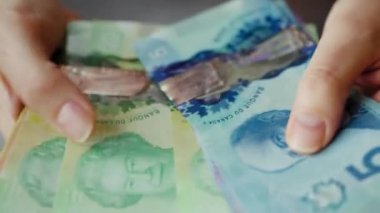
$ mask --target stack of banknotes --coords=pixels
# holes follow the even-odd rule
[[[315,41],[282,0],[233,0],[170,26],[163,26],[130,22],[80,21],[72,23],[68,29],[67,64],[62,67],[67,76],[87,94],[96,112],[96,125],[93,133],[86,143],[70,141],[50,127],[42,118],[27,109],[23,112],[13,133],[7,142],[0,156],[0,213],[144,213],[148,212],[167,213],[217,213],[229,212],[248,213],[331,213],[378,212],[380,193],[380,105],[354,91],[346,103],[347,117],[332,144],[319,154],[312,156],[303,156],[293,152],[287,147],[284,134],[298,83],[315,48]]]
[[[96,112],[96,127],[91,137],[86,143],[80,144],[68,140],[49,126],[45,121],[29,110],[24,111],[13,134],[4,149],[0,158],[0,213],[6,213],[107,213],[128,212],[135,213],[156,212],[160,213],[195,212],[230,212],[229,208],[213,178],[191,127],[155,84],[151,83],[142,65],[136,57],[132,45],[139,39],[148,35],[161,26],[156,25],[127,22],[79,21],[71,24],[68,29],[67,56],[67,66],[63,66],[65,74],[87,94]]]

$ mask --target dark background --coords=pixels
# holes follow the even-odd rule
[[[132,20],[154,22],[165,23],[163,24],[172,23],[186,17],[225,1],[221,0],[61,0],[65,5],[78,13],[83,19],[100,19],[123,20]],[[320,33],[326,17],[334,1],[335,0],[288,0],[289,4],[298,15],[306,22],[312,22],[317,24]]]

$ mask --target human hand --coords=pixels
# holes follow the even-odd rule
[[[91,106],[84,95],[80,91],[50,60],[50,56],[63,37],[67,23],[72,15],[56,0],[5,0],[0,2],[0,125],[0,130],[5,137],[9,136],[13,125],[24,105],[43,117],[51,124],[71,139],[77,141],[84,141],[92,132],[94,116]]]
[[[300,83],[294,107],[290,117],[286,134],[289,147],[295,151],[304,154],[311,154],[319,151],[329,144],[341,124],[345,102],[349,94],[350,90],[355,83],[361,87],[366,94],[372,96],[375,100],[380,101],[380,26],[378,19],[380,12],[380,1],[376,0],[359,1],[355,0],[341,0],[336,2],[327,20],[323,34],[315,53],[311,60],[307,70]]]

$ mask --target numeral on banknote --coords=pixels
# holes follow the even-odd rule
[[[158,47],[160,48],[157,48],[154,50],[149,54],[152,59],[159,59],[166,55],[167,54],[167,50],[163,47]]]
[[[371,177],[380,173],[380,162],[375,162],[376,158],[380,156],[380,147],[375,147],[369,151],[364,155],[363,160],[362,162],[365,169],[366,170],[361,170],[357,167],[353,165],[348,166],[346,169],[349,174],[359,181],[363,181]]]

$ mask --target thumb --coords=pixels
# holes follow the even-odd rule
[[[319,151],[323,148],[331,141],[340,125],[345,103],[351,87],[355,80],[360,74],[370,63],[374,61],[375,53],[375,42],[379,43],[379,39],[375,37],[375,33],[371,32],[372,27],[368,25],[369,21],[361,20],[362,16],[355,14],[359,11],[354,8],[347,7],[347,1],[338,1],[331,12],[325,27],[324,33],[317,48],[303,77],[300,82],[294,106],[289,121],[286,133],[287,141],[290,148],[297,152],[304,154],[310,154]]]
[[[0,121],[0,135],[2,134],[3,138],[7,139],[9,136],[13,128],[17,118],[23,107],[20,101],[10,88],[10,87],[0,75],[0,116],[1,114]]]
[[[67,18],[68,21],[71,22],[69,21],[74,21],[80,18],[80,16],[77,12],[65,7],[62,8],[64,9],[62,9]]]
[[[94,116],[91,106],[86,98],[74,84],[64,76],[64,74],[55,65],[50,62],[48,54],[37,34],[33,34],[32,28],[28,28],[16,19],[9,19],[0,23],[0,52],[3,57],[0,57],[0,71],[15,93],[26,106],[43,117],[52,125],[62,132],[72,140],[82,142],[86,140],[92,131],[94,124]],[[13,24],[13,27],[8,26]]]

